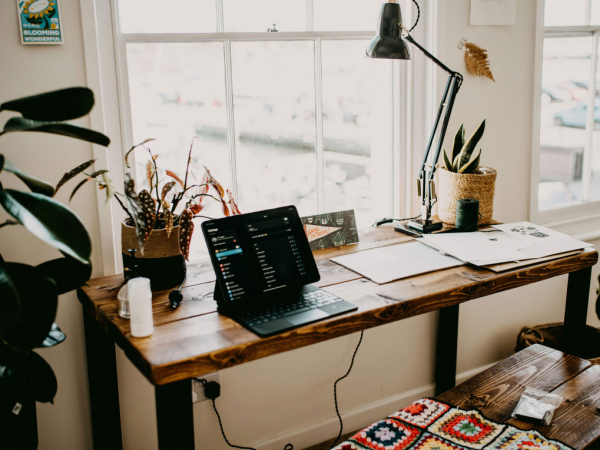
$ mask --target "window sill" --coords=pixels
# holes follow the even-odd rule
[[[540,224],[556,230],[570,235],[581,240],[588,241],[596,239],[600,239],[600,201],[586,204],[568,207],[550,211],[539,212],[536,218],[532,218],[533,221]]]

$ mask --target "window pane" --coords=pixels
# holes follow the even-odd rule
[[[371,157],[372,139],[376,134],[371,120],[372,108],[380,108],[391,117],[393,113],[391,83],[383,90],[384,102],[378,102],[380,90],[373,88],[381,84],[381,72],[391,71],[391,63],[387,61],[377,61],[364,57],[364,50],[368,42],[363,40],[355,41],[334,40],[322,42],[323,104],[323,122],[325,169],[325,211],[332,211],[354,209],[359,226],[369,226],[374,219],[372,208]],[[385,192],[382,197],[390,198]],[[387,135],[392,136],[392,128]]]
[[[318,31],[375,31],[380,10],[383,0],[313,0],[314,22],[314,29]],[[407,19],[405,8],[403,8],[403,20]]]
[[[233,85],[239,202],[240,209],[245,212],[292,204],[297,206],[301,215],[317,213],[317,186],[315,138],[314,44],[306,41],[232,42]]]
[[[199,179],[203,172],[203,163],[224,186],[230,186],[229,163],[227,140],[227,118],[225,102],[223,47],[221,43],[192,44],[184,43],[167,44],[128,44],[127,50],[133,133],[133,141],[137,143],[149,138],[158,139],[148,144],[154,154],[159,155],[156,161],[161,179],[166,178],[165,170],[171,170],[184,179],[188,150],[195,135],[199,137],[194,141],[193,162]],[[145,181],[145,167],[149,155],[142,149],[137,149],[136,155],[137,188],[147,187]],[[198,227],[191,245],[191,258],[196,259],[206,251],[201,232]],[[222,217],[220,204],[208,198],[205,202],[207,208],[201,213],[213,217]]]
[[[586,140],[587,86],[591,69],[591,59],[592,37],[567,37],[565,38],[546,38],[544,44],[542,74],[542,100],[540,122],[540,164],[539,209],[544,210],[573,205],[582,201],[582,168],[583,154]]]
[[[277,30],[286,32],[291,31],[306,31],[306,4],[304,0],[223,0],[224,28],[225,32],[265,32],[275,24]]]
[[[545,0],[544,21],[545,26],[562,26],[585,25],[585,8],[586,0]]]
[[[119,16],[122,33],[175,33],[198,32],[216,32],[216,9],[214,0],[172,0],[168,2],[160,0],[119,0]]]

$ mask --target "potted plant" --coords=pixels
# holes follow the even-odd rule
[[[531,327],[527,326],[522,328],[517,338],[516,352],[535,344],[541,344],[564,352],[563,340],[564,322],[556,322]],[[600,364],[600,329],[588,325],[585,330],[584,347],[580,349],[578,355],[590,360],[596,364]],[[598,278],[599,287],[595,289],[597,297],[595,307],[598,318],[600,320],[600,275]]]
[[[454,139],[451,157],[443,149],[444,165],[438,172],[438,216],[445,224],[456,224],[456,204],[459,199],[477,199],[479,203],[479,225],[489,224],[492,220],[493,214],[493,201],[495,189],[496,172],[493,168],[479,166],[481,154],[481,149],[473,159],[472,156],[485,131],[485,118],[469,139],[465,142],[465,129],[463,123],[459,128]]]
[[[35,402],[52,402],[57,391],[57,381],[51,366],[33,349],[55,346],[65,340],[65,336],[54,322],[57,312],[59,295],[80,288],[91,276],[91,241],[85,226],[73,211],[52,198],[56,190],[49,183],[25,173],[0,154],[0,181],[5,182],[14,175],[24,183],[28,191],[7,188],[0,182],[0,205],[12,217],[0,224],[0,228],[11,226],[23,226],[36,238],[59,250],[63,256],[35,266],[4,260],[0,254],[0,444],[4,448],[34,449],[38,444]],[[94,105],[94,95],[88,88],[69,88],[7,102],[0,106],[0,111],[18,112],[20,116],[12,117],[5,123],[0,135],[17,132],[42,132],[74,138],[105,146],[111,142],[104,134],[63,122],[87,115]]]
[[[207,198],[220,202],[224,216],[241,214],[230,191],[223,188],[206,167],[199,183],[191,181],[198,179],[193,172],[192,163],[193,141],[190,147],[183,179],[171,170],[160,171],[157,163],[158,155],[153,154],[148,144],[155,139],[149,139],[132,147],[124,157],[126,167],[130,169],[129,156],[138,147],[143,148],[147,154],[145,189],[138,190],[129,171],[125,175],[124,193],[117,192],[106,170],[101,170],[90,173],[85,172],[95,161],[87,161],[66,174],[57,186],[57,190],[68,181],[80,175],[84,177],[73,189],[71,199],[87,181],[95,180],[99,188],[106,192],[107,200],[114,198],[126,213],[128,218],[121,224],[122,254],[126,278],[133,276],[142,276],[150,279],[153,292],[180,286],[186,275],[186,267],[194,226],[193,219],[198,217],[209,218],[198,214],[205,208],[204,201]],[[213,194],[209,193],[212,188]]]

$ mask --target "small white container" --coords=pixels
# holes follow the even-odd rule
[[[129,302],[131,333],[133,337],[143,337],[150,336],[153,332],[152,296],[149,278],[132,278],[127,285],[127,295]]]
[[[130,318],[129,302],[128,298],[127,289],[127,283],[119,291],[118,295],[119,307],[119,316],[128,319]]]

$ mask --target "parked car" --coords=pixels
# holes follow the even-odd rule
[[[555,125],[579,128],[585,128],[587,117],[587,103],[580,103],[576,107],[556,112],[553,116]],[[595,104],[594,121],[594,130],[600,130],[600,104],[597,100]]]

